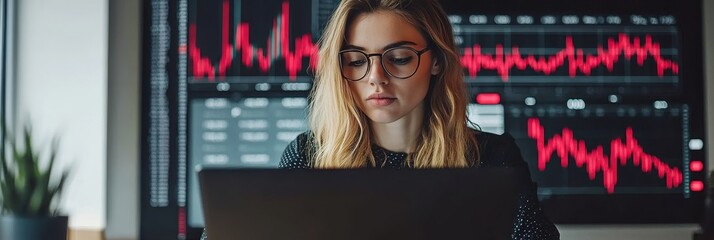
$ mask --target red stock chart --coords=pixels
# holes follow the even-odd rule
[[[186,49],[189,59],[189,73],[195,81],[236,81],[247,80],[251,77],[266,76],[286,77],[290,81],[295,81],[298,75],[306,75],[308,68],[314,68],[317,63],[317,47],[314,40],[310,23],[303,20],[311,18],[311,9],[309,4],[285,1],[280,2],[274,1],[265,2],[245,1],[239,6],[233,2],[225,0],[218,5],[216,0],[211,3],[202,4],[197,10],[195,20],[189,23],[188,42]]]
[[[558,167],[549,164],[554,154],[558,157],[560,167],[565,168],[572,167],[579,168],[586,172],[589,180],[595,181],[597,175],[599,174],[603,186],[610,194],[614,193],[618,178],[618,168],[624,168],[628,167],[640,170],[642,175],[649,174],[655,175],[662,180],[660,184],[668,189],[679,187],[682,183],[682,172],[677,164],[671,164],[672,160],[667,161],[647,152],[634,135],[632,126],[628,126],[621,134],[610,141],[608,146],[588,144],[585,140],[576,138],[572,129],[567,127],[562,129],[560,133],[555,133],[551,136],[546,136],[544,127],[540,122],[540,118],[528,118],[528,136],[535,141],[537,152],[537,169],[543,173],[549,167]]]
[[[690,179],[684,177],[690,165],[688,146],[682,144],[688,141],[688,107],[679,105],[670,106],[666,108],[629,104],[599,104],[590,106],[587,110],[573,110],[550,104],[544,104],[537,107],[515,107],[511,109],[507,125],[517,141],[525,158],[529,161],[533,177],[539,182],[541,190],[554,194],[609,194],[668,193],[681,193],[689,190]]]
[[[693,189],[689,168],[692,150],[687,144],[690,140],[690,113],[687,102],[681,102],[682,89],[689,85],[682,81],[680,33],[672,16],[564,15],[532,14],[512,15],[450,15],[464,73],[464,79],[475,101],[476,108],[490,109],[494,106],[501,110],[475,116],[472,120],[486,129],[513,135],[539,186],[539,193],[544,196],[564,195],[683,194],[688,197]],[[485,95],[497,95],[499,100],[495,102],[479,101]]]
[[[482,83],[565,84],[636,83],[675,84],[679,82],[679,37],[672,16],[656,16],[657,24],[642,25],[642,21],[649,21],[649,17],[639,16],[622,17],[613,15],[589,16],[567,15],[453,15],[451,19],[455,34],[456,42],[460,49],[462,64],[467,82]]]
[[[503,44],[499,43],[495,46],[495,52],[491,54],[482,52],[482,47],[479,43],[465,48],[461,61],[470,78],[476,78],[479,72],[488,70],[496,72],[504,82],[509,80],[510,71],[523,71],[527,69],[545,76],[553,74],[560,68],[566,68],[568,76],[572,78],[579,76],[592,76],[595,68],[605,67],[608,73],[612,73],[616,64],[624,64],[619,60],[630,61],[634,56],[636,67],[645,68],[645,60],[652,60],[657,76],[662,77],[666,74],[676,75],[679,68],[678,64],[669,59],[663,58],[661,43],[653,41],[651,34],[646,34],[643,39],[636,36],[632,37],[625,33],[619,33],[617,37],[609,37],[603,42],[607,43],[595,46],[595,53],[587,54],[583,48],[576,47],[572,36],[565,35],[565,45],[553,55],[539,56],[533,54],[523,55],[519,47],[513,44],[506,53]]]

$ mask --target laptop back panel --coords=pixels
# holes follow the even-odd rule
[[[480,169],[438,169],[416,170],[363,169],[341,170],[288,170],[266,169],[201,169],[199,173],[207,232],[210,240],[237,239],[463,239],[510,239],[519,191],[524,182],[513,168],[485,168]]]

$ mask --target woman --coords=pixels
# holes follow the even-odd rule
[[[467,128],[466,106],[468,102],[461,67],[450,24],[445,13],[436,0],[343,0],[336,9],[320,40],[319,60],[309,110],[309,131],[298,136],[285,150],[280,163],[281,168],[295,169],[304,168],[356,168],[371,167],[394,168],[435,168],[502,167],[527,168],[513,139],[508,135],[500,136]],[[521,194],[517,217],[512,234],[512,239],[559,239],[558,230],[543,214],[536,196],[536,186]]]
[[[285,168],[348,168],[371,167],[402,168],[485,167],[499,166],[527,168],[511,136],[499,136],[470,129],[467,125],[466,107],[468,103],[463,74],[450,23],[440,5],[434,0],[347,0],[340,3],[325,30],[320,43],[320,56],[309,112],[310,131],[301,135],[287,147],[279,166]],[[520,204],[512,235],[512,239],[559,239],[559,232],[540,210],[535,186],[521,194]]]

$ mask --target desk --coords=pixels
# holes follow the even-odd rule
[[[620,239],[637,240],[669,240],[676,239],[687,240],[692,239],[695,232],[701,230],[698,224],[642,224],[620,225],[575,225],[559,224],[556,225],[560,232],[562,239],[595,240]]]
[[[103,230],[99,229],[84,229],[70,228],[68,234],[68,240],[104,240],[104,235]]]

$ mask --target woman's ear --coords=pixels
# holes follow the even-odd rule
[[[441,71],[441,65],[438,59],[434,58],[433,61],[431,68],[431,75],[438,75]]]

